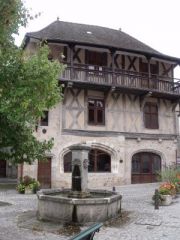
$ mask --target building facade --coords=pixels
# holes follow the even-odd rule
[[[177,153],[178,121],[176,110],[179,104],[180,92],[179,82],[174,80],[173,69],[180,63],[179,59],[162,54],[121,31],[95,26],[56,21],[38,32],[26,33],[24,49],[27,53],[32,54],[36,52],[40,41],[46,41],[50,49],[49,60],[57,59],[67,65],[59,80],[63,87],[64,99],[52,109],[45,111],[45,117],[40,122],[36,134],[39,140],[54,138],[54,145],[51,153],[47,155],[48,161],[44,163],[35,162],[31,165],[25,165],[19,169],[19,174],[29,175],[40,180],[43,187],[69,187],[71,180],[71,154],[69,147],[75,144],[85,143],[92,148],[89,154],[89,187],[101,187],[135,183],[153,182],[157,180],[157,173],[166,165],[176,163]]]

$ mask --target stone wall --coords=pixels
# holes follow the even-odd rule
[[[163,141],[155,140],[134,140],[126,139],[122,136],[114,137],[81,137],[69,135],[64,135],[56,141],[51,153],[52,159],[52,187],[70,187],[71,181],[71,173],[64,173],[63,164],[63,157],[67,150],[70,145],[76,144],[85,143],[89,145],[93,148],[97,148],[105,151],[111,155],[111,164],[112,168],[111,173],[89,173],[88,177],[89,181],[88,184],[90,188],[94,188],[98,187],[102,188],[108,186],[112,187],[113,186],[131,183],[131,164],[132,156],[136,153],[141,151],[152,152],[157,154],[161,156],[162,162],[162,166],[165,164],[175,163],[176,159],[176,141],[172,140],[161,140]],[[24,175],[28,174],[37,179],[37,165],[35,162],[32,166],[28,165],[24,167]]]

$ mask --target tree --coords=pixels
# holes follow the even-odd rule
[[[28,56],[25,55],[22,47],[17,47],[14,42],[14,35],[18,33],[19,27],[23,26],[25,27],[30,17],[28,10],[24,6],[22,0],[0,0],[0,84],[0,159],[7,159],[17,163],[27,162],[30,163],[36,159],[41,160],[45,158],[45,153],[50,150],[53,145],[53,140],[39,142],[34,135],[35,126],[39,118],[43,116],[43,111],[52,107],[61,100],[61,88],[58,84],[58,76],[63,69],[63,66],[58,62],[48,60],[48,56],[49,50],[47,46],[39,46],[39,49],[36,55]]]

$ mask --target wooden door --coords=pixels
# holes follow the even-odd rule
[[[40,182],[41,186],[41,188],[51,188],[51,158],[48,158],[47,161],[39,161],[38,164],[38,181]]]
[[[0,160],[0,177],[6,177],[6,161],[4,160]]]
[[[161,159],[159,155],[152,153],[146,152],[142,152],[134,155],[132,159],[132,183],[148,183],[155,182],[158,180],[157,175],[158,177],[157,172],[160,171],[161,167]]]

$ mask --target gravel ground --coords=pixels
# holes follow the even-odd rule
[[[174,198],[172,205],[160,207],[159,210],[154,210],[154,206],[152,204],[152,198],[155,188],[157,188],[158,184],[137,184],[133,185],[119,186],[115,189],[123,195],[122,206],[122,218],[118,218],[104,224],[104,226],[100,229],[99,233],[96,233],[94,239],[97,240],[103,239],[104,240],[161,240],[173,240],[180,239],[180,197]],[[55,223],[40,222],[36,220],[37,200],[36,195],[25,195],[17,194],[15,190],[5,190],[0,189],[0,240],[58,240],[69,239],[71,236],[84,229],[79,227],[65,226]]]

